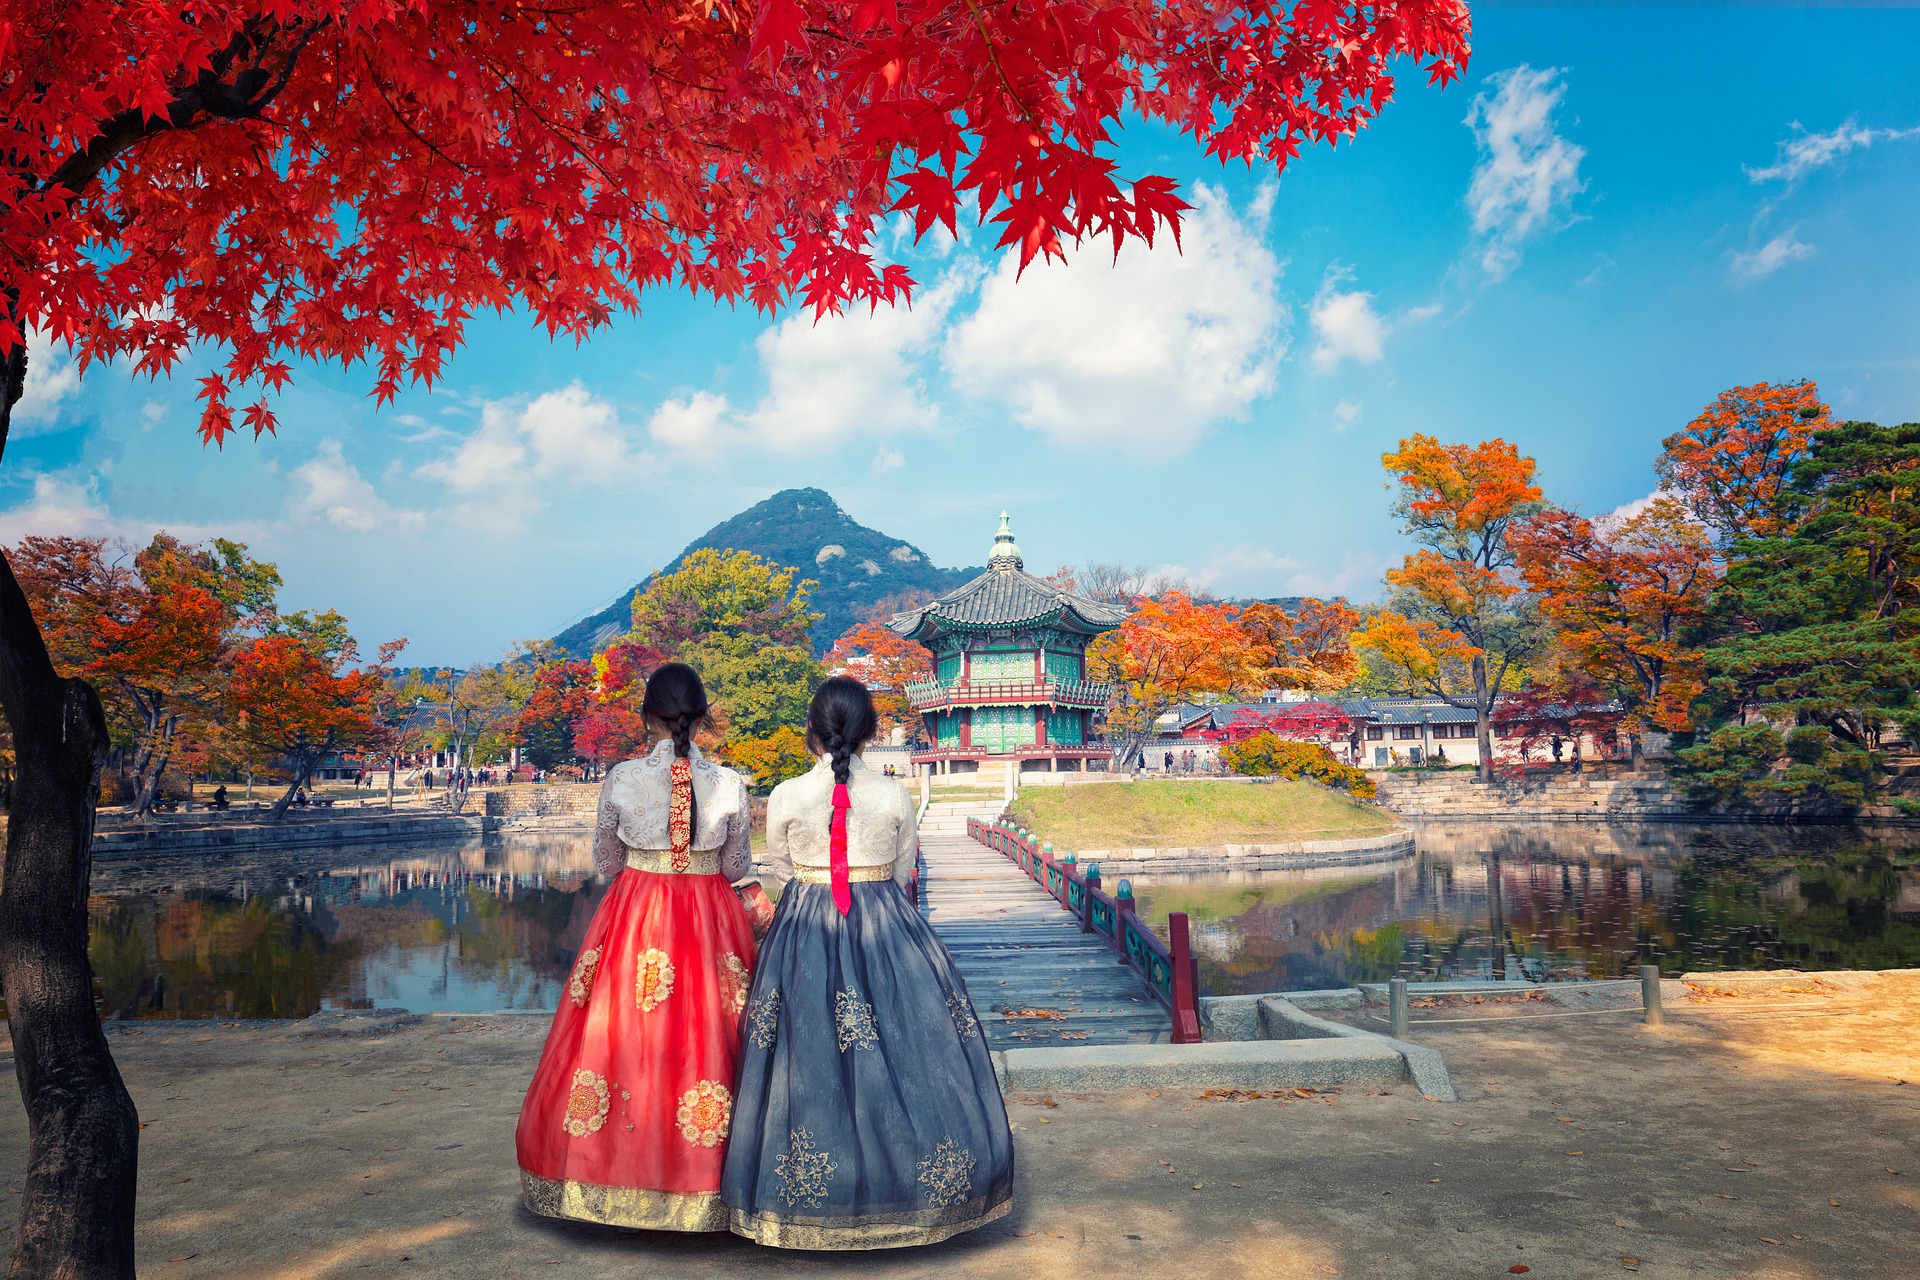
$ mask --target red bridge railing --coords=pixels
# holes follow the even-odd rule
[[[1191,948],[1188,916],[1181,911],[1169,915],[1169,938],[1165,942],[1137,916],[1127,880],[1122,880],[1115,895],[1104,892],[1097,866],[1079,867],[1070,853],[1056,858],[1051,847],[1002,820],[992,823],[968,819],[968,836],[1010,858],[1078,921],[1081,931],[1103,938],[1116,952],[1117,960],[1138,972],[1150,992],[1167,1008],[1172,1020],[1172,1043],[1199,1043],[1201,1039],[1197,1006],[1197,967]]]

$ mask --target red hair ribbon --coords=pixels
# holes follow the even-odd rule
[[[838,782],[833,789],[830,825],[830,877],[833,902],[843,917],[849,914],[851,905],[850,881],[849,876],[847,823],[851,800],[848,785]]]

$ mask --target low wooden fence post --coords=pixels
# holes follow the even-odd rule
[[[1128,918],[1135,914],[1135,903],[1129,878],[1122,878],[1117,886],[1115,899],[1116,919],[1114,943],[1118,953],[1117,962],[1125,967],[1130,961],[1126,948],[1126,931]]]
[[[1183,912],[1174,912],[1169,917],[1169,948],[1172,954],[1171,975],[1173,993],[1172,1022],[1172,1042],[1176,1044],[1193,1044],[1202,1041],[1198,1018],[1194,960],[1190,942],[1188,915]]]
[[[1084,872],[1085,889],[1082,899],[1082,910],[1080,916],[1080,929],[1082,933],[1093,932],[1092,915],[1095,894],[1099,892],[1101,885],[1100,873],[1097,863],[1089,863]]]

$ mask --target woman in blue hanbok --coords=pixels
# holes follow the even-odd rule
[[[767,1245],[811,1249],[869,1249],[934,1243],[998,1218],[1010,1210],[1013,1161],[1008,1121],[980,1024],[954,962],[908,895],[918,845],[914,805],[901,784],[868,771],[857,756],[877,727],[871,695],[859,681],[837,676],[824,683],[811,704],[808,740],[821,760],[811,772],[774,789],[767,814],[767,859],[785,891],[761,949],[746,1012],[732,1131],[720,1187],[733,1231]]]

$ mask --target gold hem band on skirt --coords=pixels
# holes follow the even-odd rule
[[[849,883],[886,881],[894,877],[894,864],[890,862],[885,864],[848,866]],[[793,868],[793,881],[803,883],[826,884],[831,882],[831,868],[796,864]]]
[[[842,1251],[924,1246],[940,1242],[1005,1216],[1011,1209],[1010,1189],[994,1203],[978,1200],[950,1208],[913,1213],[869,1215],[844,1219],[803,1217],[732,1210],[729,1224],[732,1231],[761,1245],[788,1249]]]
[[[728,1213],[717,1192],[680,1193],[640,1188],[615,1187],[536,1176],[522,1169],[523,1199],[530,1211],[546,1216],[627,1228],[685,1232],[712,1232],[728,1230]]]

